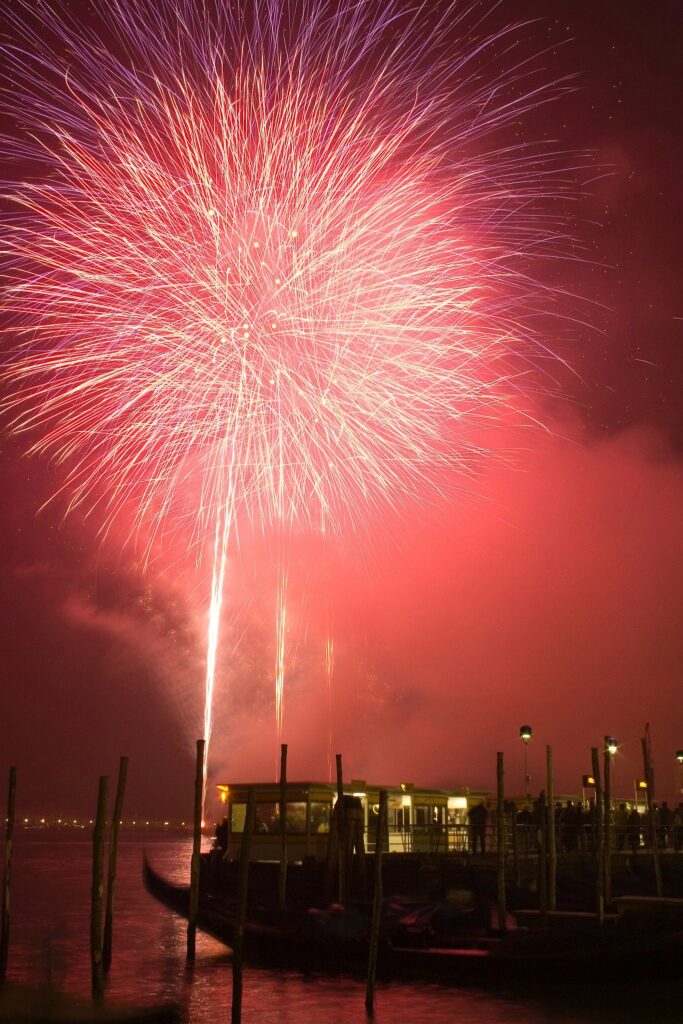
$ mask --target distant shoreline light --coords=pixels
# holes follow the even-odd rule
[[[94,824],[94,819],[81,817],[77,818],[34,815],[22,817],[22,819],[16,823],[21,830],[81,830],[91,828]],[[189,833],[192,831],[192,824],[185,820],[157,819],[135,818],[137,819],[123,819],[119,822],[121,829],[144,830],[185,831]]]

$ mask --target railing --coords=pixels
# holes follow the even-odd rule
[[[384,852],[427,853],[451,853],[465,855],[480,855],[497,851],[497,830],[495,824],[478,825],[473,824],[417,825],[390,828]],[[581,855],[595,852],[597,848],[597,827],[591,823],[564,826],[556,822],[556,841],[558,853],[564,855]],[[506,851],[523,857],[537,854],[539,847],[539,830],[538,825],[518,823],[514,826],[506,823]],[[642,822],[639,829],[610,825],[610,843],[613,853],[628,853],[651,848],[649,831]],[[683,852],[683,826],[657,829],[658,849],[674,853]],[[371,830],[364,835],[367,852],[375,852],[375,833]]]

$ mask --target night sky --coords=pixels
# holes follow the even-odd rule
[[[546,742],[554,747],[557,790],[574,794],[605,734],[617,737],[616,789],[627,795],[642,772],[640,738],[650,722],[659,797],[673,799],[682,785],[673,755],[683,744],[680,691],[683,674],[683,415],[681,138],[683,21],[679,0],[555,0],[503,3],[491,19],[541,18],[520,32],[522,46],[548,50],[542,60],[549,79],[573,74],[572,91],[524,119],[524,132],[581,153],[580,192],[570,212],[576,259],[553,267],[553,283],[571,293],[572,322],[549,321],[547,344],[566,363],[546,361],[534,404],[543,427],[514,432],[491,443],[502,452],[454,503],[369,524],[368,541],[342,554],[293,539],[290,584],[292,599],[283,739],[289,743],[289,777],[328,778],[328,709],[323,646],[329,605],[334,619],[333,752],[344,753],[346,775],[378,782],[495,787],[496,750],[505,751],[509,791],[524,789],[519,725],[530,722],[535,732],[529,756],[533,790],[541,788]],[[3,708],[0,712],[0,778],[18,764],[20,813],[88,814],[94,804],[98,774],[115,773],[119,753],[130,755],[128,814],[188,817],[192,801],[194,744],[203,716],[203,636],[208,568],[197,570],[180,545],[156,554],[147,568],[114,531],[102,540],[96,517],[64,516],[63,500],[39,508],[60,486],[59,468],[25,457],[19,440],[2,436],[0,471]],[[230,574],[211,760],[211,781],[271,778],[277,761],[272,687],[274,574],[268,574],[268,544],[245,539]]]

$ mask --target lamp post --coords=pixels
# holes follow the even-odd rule
[[[525,793],[527,802],[529,798],[529,793],[530,777],[528,771],[528,744],[532,736],[532,729],[530,725],[521,725],[519,733],[524,745],[524,765],[525,787]]]
[[[616,793],[616,786],[614,762],[614,758],[618,750],[618,745],[616,739],[613,737],[606,737],[606,749],[610,759],[611,791],[608,795],[611,802],[614,802]]]

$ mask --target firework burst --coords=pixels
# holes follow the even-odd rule
[[[431,28],[432,64],[413,37],[416,17],[391,4],[360,4],[339,12],[328,5],[306,4],[284,24],[285,9],[274,3],[242,16],[226,5],[214,13],[229,35],[199,25],[204,5],[171,5],[161,26],[142,5],[113,4],[111,37],[126,40],[126,62],[52,15],[33,54],[10,50],[24,92],[12,93],[26,131],[13,151],[39,175],[10,188],[16,211],[4,238],[10,259],[7,295],[12,335],[24,341],[11,366],[13,428],[35,432],[33,448],[64,462],[71,504],[106,501],[112,514],[123,507],[158,523],[185,510],[190,475],[201,481],[201,500],[190,511],[202,538],[228,496],[264,527],[284,520],[334,530],[363,516],[369,502],[394,502],[442,485],[445,466],[468,468],[472,455],[467,422],[489,416],[510,393],[510,356],[527,343],[519,324],[523,306],[536,298],[522,256],[548,240],[548,227],[534,208],[547,189],[550,160],[487,148],[484,138],[533,100],[517,69],[492,82],[480,68],[496,54],[501,38],[479,40],[459,56],[440,53],[446,31],[458,33],[446,16]],[[53,97],[43,53],[59,53],[49,30],[61,41],[63,76]],[[517,103],[496,102],[516,82]]]
[[[12,339],[4,407],[14,431],[31,433],[31,448],[60,462],[70,507],[98,508],[104,525],[120,514],[152,537],[188,521],[197,544],[215,538],[208,664],[214,667],[229,534],[238,519],[262,528],[359,532],[368,511],[445,491],[452,469],[469,473],[478,459],[477,430],[516,398],[522,364],[534,342],[521,324],[540,303],[529,260],[556,250],[557,232],[543,211],[546,194],[561,191],[561,155],[500,141],[498,131],[565,87],[539,85],[536,64],[515,53],[515,25],[491,35],[468,6],[367,2],[338,5],[325,0],[167,3],[111,1],[99,25],[72,22],[65,8],[20,2],[7,8],[5,103],[17,126],[6,141],[18,174],[4,188],[12,208],[4,235],[6,336]],[[284,569],[278,592],[278,719],[281,724],[286,593]]]

